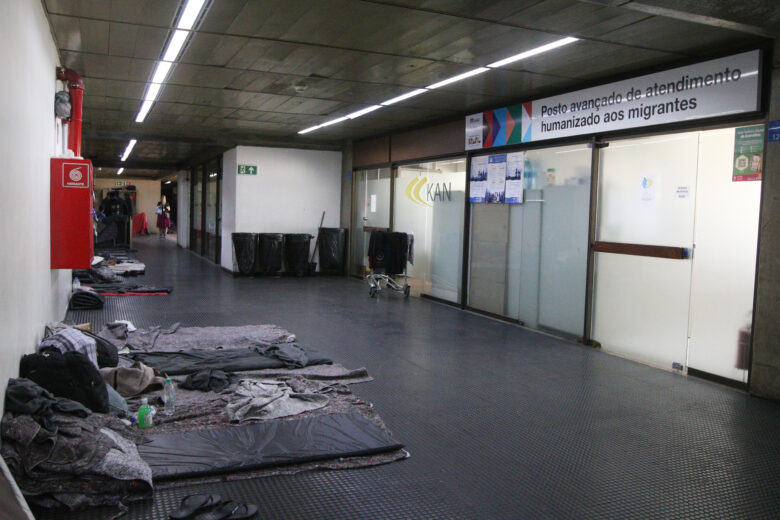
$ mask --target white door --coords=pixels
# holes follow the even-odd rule
[[[696,176],[698,163],[698,132],[610,142],[600,153],[597,241],[609,243],[673,247],[690,249],[693,245]],[[691,258],[674,259],[601,252],[596,254],[592,338],[600,343],[603,349],[667,369],[684,367],[686,363],[691,277]]]

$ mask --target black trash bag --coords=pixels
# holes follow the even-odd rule
[[[318,242],[320,273],[329,274],[343,274],[345,269],[345,259],[346,229],[342,228],[319,228]]]
[[[284,234],[284,255],[286,266],[285,273],[294,274],[300,277],[305,275],[309,272],[308,263],[308,259],[312,235],[306,234]]]
[[[26,355],[21,358],[19,369],[20,377],[30,379],[56,396],[71,399],[80,403],[97,413],[108,413],[109,409],[106,385],[96,366],[82,353],[70,351],[64,354],[54,348],[46,348],[39,353]]]
[[[234,270],[238,270],[242,274],[249,274],[253,273],[256,260],[256,248],[257,235],[254,233],[232,233],[232,238],[234,258]]]
[[[258,274],[279,274],[282,270],[284,242],[284,234],[263,233],[258,235],[258,248],[256,266]]]

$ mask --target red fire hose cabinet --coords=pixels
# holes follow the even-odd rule
[[[75,158],[51,158],[51,269],[86,269],[90,267],[94,252],[94,242],[92,208],[92,190],[93,186],[92,165],[90,160]]]

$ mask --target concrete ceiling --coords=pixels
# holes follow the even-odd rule
[[[338,148],[346,140],[378,135],[578,87],[581,83],[694,57],[703,57],[775,38],[780,31],[780,1],[771,0],[399,0],[210,0],[200,23],[172,71],[145,123],[134,123],[147,84],[169,38],[180,7],[181,0],[44,0],[63,65],[79,72],[85,80],[83,153],[104,168],[97,175],[114,175],[120,154],[131,137],[140,140],[125,166],[128,175],[162,177],[176,169],[213,156],[236,144]],[[468,79],[355,119],[301,136],[298,131],[567,35],[583,39],[570,46]]]

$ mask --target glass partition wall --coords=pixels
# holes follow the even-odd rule
[[[455,303],[460,303],[462,269],[464,210],[466,178],[466,158],[445,160],[398,166],[394,178],[393,230],[413,235],[413,261],[408,264],[409,282],[412,294],[424,294]]]
[[[354,171],[354,206],[352,228],[350,274],[361,277],[365,275],[368,266],[367,255],[368,239],[371,230],[375,228],[386,229],[390,228],[391,186],[391,171],[389,167]]]
[[[577,337],[583,334],[586,294],[591,164],[592,152],[586,144],[525,151],[524,160],[523,198],[521,203],[471,203],[471,229],[469,283],[467,305],[472,308],[516,320],[525,326]]]
[[[221,160],[218,158],[191,169],[190,216],[190,249],[216,263],[220,262],[221,206],[220,202],[222,182]]]

